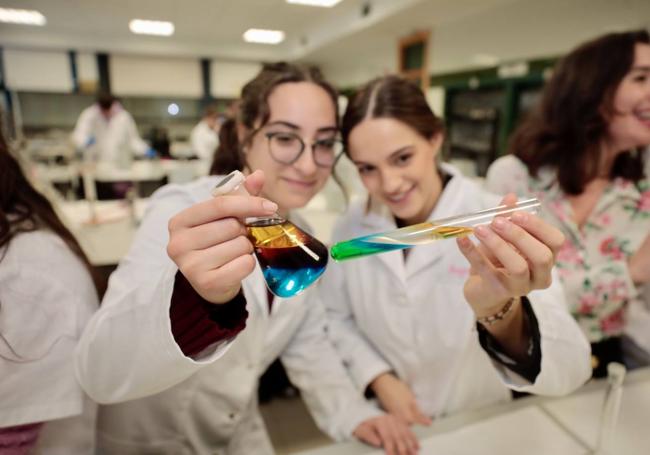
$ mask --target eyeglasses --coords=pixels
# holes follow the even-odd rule
[[[268,138],[269,151],[272,158],[277,162],[289,165],[297,161],[305,150],[306,145],[302,138],[296,134],[288,132],[269,132],[264,135]],[[332,168],[336,163],[343,151],[343,144],[338,138],[333,138],[322,139],[314,141],[311,145],[313,160],[317,166],[325,168]]]

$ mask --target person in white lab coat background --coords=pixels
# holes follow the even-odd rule
[[[85,394],[75,378],[73,363],[75,346],[87,321],[98,307],[98,298],[89,262],[69,230],[61,223],[49,201],[30,184],[17,161],[10,153],[0,133],[0,454],[94,454],[96,406]]]
[[[205,111],[201,120],[191,131],[190,138],[192,149],[199,159],[206,160],[211,162],[219,142],[218,137],[219,131],[221,124],[221,117],[216,106],[208,106]]]
[[[519,213],[510,220],[499,218],[474,230],[479,246],[468,237],[440,241],[406,250],[389,252],[330,265],[318,286],[327,310],[330,335],[358,388],[376,396],[383,408],[409,423],[429,424],[432,418],[509,399],[513,390],[552,395],[567,394],[589,379],[589,346],[566,308],[558,281],[552,278],[553,259],[564,238],[561,232],[532,214]],[[418,86],[396,76],[388,76],[370,82],[349,100],[341,129],[347,154],[357,168],[369,196],[368,202],[353,206],[336,225],[333,237],[338,241],[501,205],[499,197],[489,194],[450,165],[435,163],[443,138],[443,123],[433,114]],[[513,203],[512,194],[504,202]]]
[[[95,103],[87,108],[80,114],[71,137],[75,147],[83,153],[92,155],[90,158],[94,161],[109,163],[120,168],[128,168],[132,161],[134,156],[154,156],[155,152],[140,136],[133,118],[113,96],[107,93],[100,93]]]
[[[534,195],[542,201],[544,217],[563,231],[567,239],[558,256],[558,267],[570,310],[592,344],[593,377],[605,377],[609,362],[624,362],[629,367],[650,365],[650,296],[643,296],[643,288],[650,289],[650,133],[650,35],[646,29],[602,35],[578,46],[559,62],[545,88],[536,109],[521,124],[511,138],[509,154],[495,161],[488,170],[486,186],[497,193],[514,192],[521,195]]]
[[[312,290],[291,299],[270,297],[241,219],[278,213],[305,228],[305,223],[294,216],[292,209],[303,207],[326,183],[340,150],[336,91],[315,71],[281,63],[268,65],[243,88],[239,115],[222,126],[218,152],[210,176],[186,185],[170,185],[155,193],[129,253],[112,276],[101,309],[92,320],[82,338],[76,364],[78,377],[89,395],[101,403],[118,403],[100,407],[97,443],[103,453],[128,454],[154,451],[161,454],[203,453],[248,454],[270,454],[274,452],[256,404],[258,378],[278,355],[298,389],[320,428],[338,440],[353,435],[376,446],[383,445],[388,454],[415,454],[417,441],[406,424],[368,404],[356,390],[325,333],[323,306],[316,300],[304,301]],[[211,191],[225,173],[240,169],[247,175],[247,191],[264,197],[233,195],[211,197]]]

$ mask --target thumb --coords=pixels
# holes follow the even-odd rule
[[[246,182],[245,180],[244,185],[249,194],[255,196],[259,195],[263,187],[265,178],[263,171],[257,170],[246,177]]]

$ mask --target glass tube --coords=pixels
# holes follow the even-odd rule
[[[596,447],[592,453],[595,455],[613,455],[615,452],[614,448],[615,430],[619,412],[623,388],[623,382],[626,374],[626,370],[625,366],[617,362],[612,362],[607,365],[608,376],[607,379],[607,387],[600,418],[599,432],[597,438]]]
[[[530,198],[511,205],[504,205],[476,212],[413,225],[387,232],[369,235],[339,242],[331,247],[330,254],[334,260],[340,261],[426,244],[439,240],[464,236],[471,234],[476,226],[488,224],[497,216],[503,216],[508,218],[515,212],[526,212],[534,214],[541,204],[537,198]]]

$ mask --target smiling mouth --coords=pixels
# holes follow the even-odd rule
[[[403,202],[410,194],[414,187],[413,185],[411,188],[410,188],[406,191],[394,196],[390,196],[386,195],[385,198],[389,203],[396,204]]]
[[[646,122],[650,121],[650,110],[644,110],[646,111],[637,112],[636,111],[635,116],[639,119],[644,122]]]
[[[302,188],[311,188],[315,186],[316,182],[303,181],[286,178],[282,179],[291,185]]]

